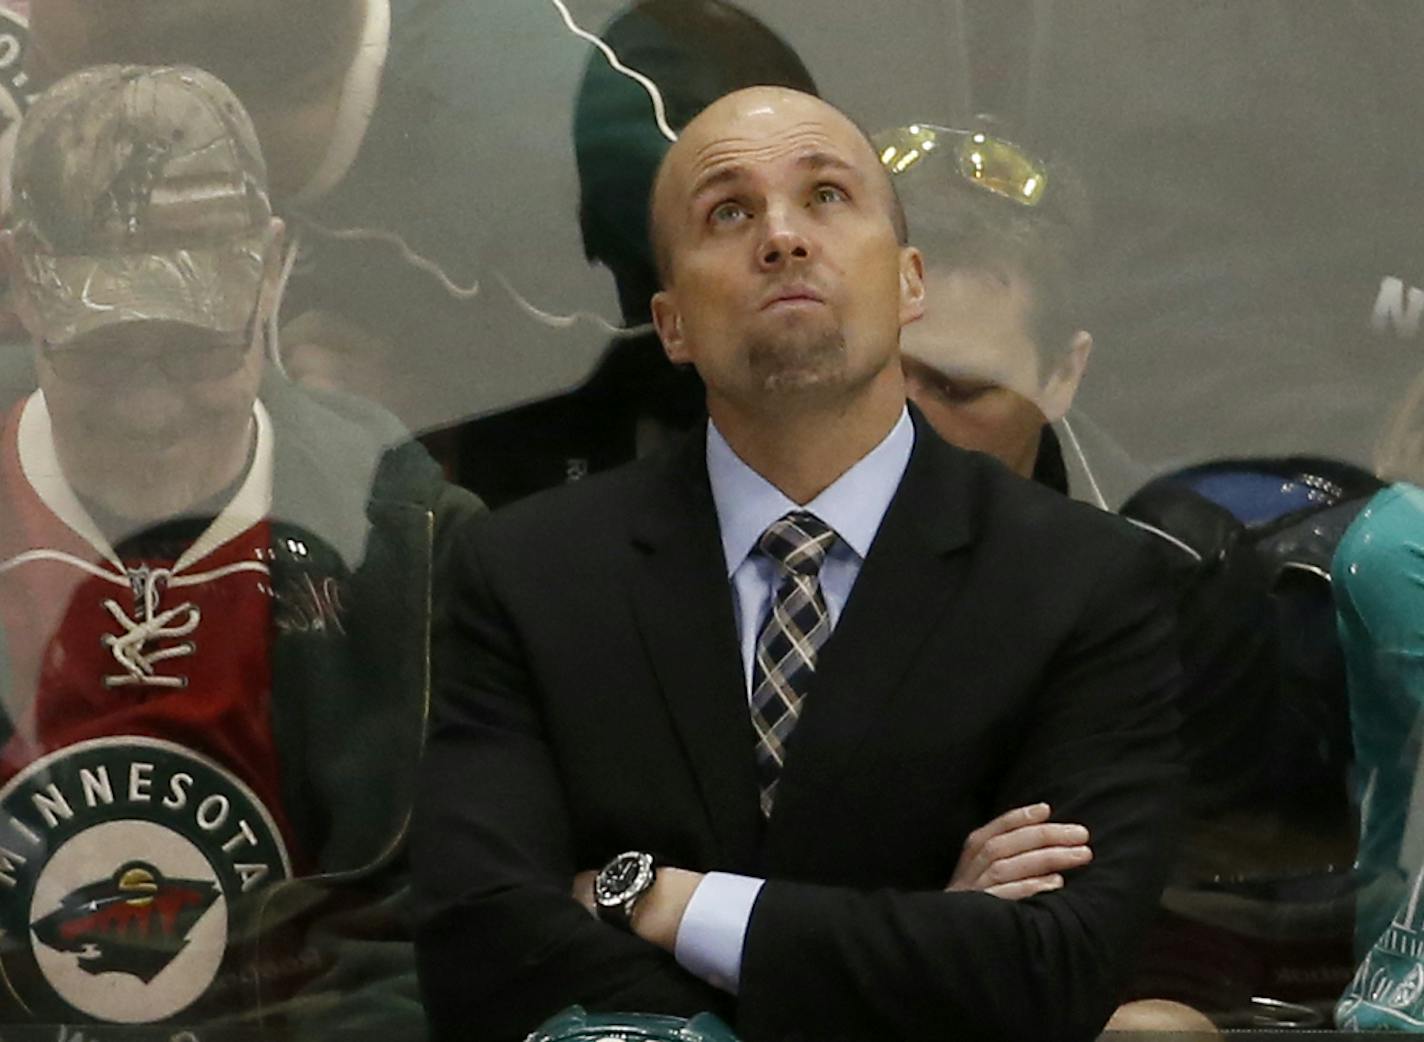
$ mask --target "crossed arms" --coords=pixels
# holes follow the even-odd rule
[[[1133,952],[1152,914],[1168,858],[1180,772],[1176,762],[1175,662],[1171,647],[1171,614],[1147,552],[1120,554],[1099,579],[1098,593],[1060,650],[994,795],[1001,809],[1047,801],[1060,819],[1084,824],[1092,837],[1093,858],[1050,889],[1038,870],[997,868],[1038,893],[983,892],[1008,876],[985,876],[1005,851],[969,845],[950,885],[980,889],[864,890],[773,878],[761,889],[747,927],[739,993],[735,999],[683,970],[666,948],[678,915],[668,916],[655,943],[595,921],[572,895],[578,873],[596,867],[580,856],[580,829],[569,812],[570,768],[555,756],[547,732],[551,698],[529,649],[542,640],[485,573],[477,540],[469,543],[452,630],[437,637],[443,691],[425,764],[413,849],[424,908],[417,941],[423,984],[436,1038],[518,1039],[551,1013],[577,1001],[591,1008],[681,1013],[711,1010],[733,1021],[747,1042],[795,1038],[906,1039],[953,1025],[967,1038],[1091,1038],[1108,1018]]]

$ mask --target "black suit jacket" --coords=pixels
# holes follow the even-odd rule
[[[917,417],[913,456],[821,662],[791,744],[772,820],[762,824],[754,775],[753,734],[701,433],[669,453],[515,505],[478,524],[463,548],[450,630],[437,636],[438,706],[417,811],[413,848],[423,909],[417,944],[428,1007],[438,1039],[515,1039],[563,1006],[690,1013],[707,1008],[732,1018],[746,1040],[912,1037],[1089,1038],[1102,1026],[1161,887],[1179,787],[1171,610],[1152,547],[1120,520],[1018,479],[988,458],[948,447]],[[740,993],[735,1001],[686,974],[667,953],[591,918],[568,895],[572,875],[627,849],[656,850],[670,865],[767,877],[747,930]],[[968,833],[1004,809],[1041,800],[1090,829],[1095,858],[1056,893],[1016,903],[977,893],[943,893]]]

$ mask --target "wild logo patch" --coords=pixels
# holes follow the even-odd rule
[[[33,763],[0,790],[0,970],[8,987],[36,1020],[68,1022],[80,1019],[119,1024],[148,1023],[194,1015],[222,969],[245,897],[291,875],[289,857],[271,816],[250,789],[223,767],[176,744],[140,737],[110,737],[76,744]]]
[[[147,862],[132,861],[116,869],[112,876],[81,887],[62,898],[60,908],[30,925],[35,938],[51,950],[80,953],[79,969],[92,975],[113,972],[128,974],[148,984],[183,951],[196,924],[222,894],[216,882],[205,879],[166,879],[161,871]]]

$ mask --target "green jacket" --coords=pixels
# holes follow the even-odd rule
[[[273,727],[284,759],[284,797],[297,834],[307,839],[322,876],[270,887],[257,926],[258,938],[289,937],[257,946],[257,1007],[264,1022],[276,1017],[307,1025],[316,1039],[336,1028],[386,1029],[403,1042],[423,1036],[424,1026],[405,923],[406,871],[404,852],[414,781],[430,706],[430,636],[443,619],[448,557],[456,531],[483,509],[474,495],[445,481],[436,464],[385,411],[356,399],[324,395],[318,401],[278,380],[269,380],[262,394],[277,436],[273,497],[274,586],[281,591],[286,563],[288,588],[310,589],[304,581],[350,570],[344,640],[334,648],[321,636],[286,634],[274,651]],[[263,971],[291,963],[293,949],[298,961],[320,957],[320,971],[288,999],[281,984],[267,987]],[[328,553],[305,563],[283,556],[287,534],[313,534]]]

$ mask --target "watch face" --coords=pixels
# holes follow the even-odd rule
[[[651,882],[652,870],[652,859],[650,855],[637,852],[628,852],[617,857],[600,872],[595,882],[595,898],[599,904],[609,906],[619,904],[642,891]]]
[[[618,862],[612,867],[607,882],[609,890],[615,892],[621,892],[631,887],[637,878],[640,867],[636,859],[626,858],[620,858]]]

